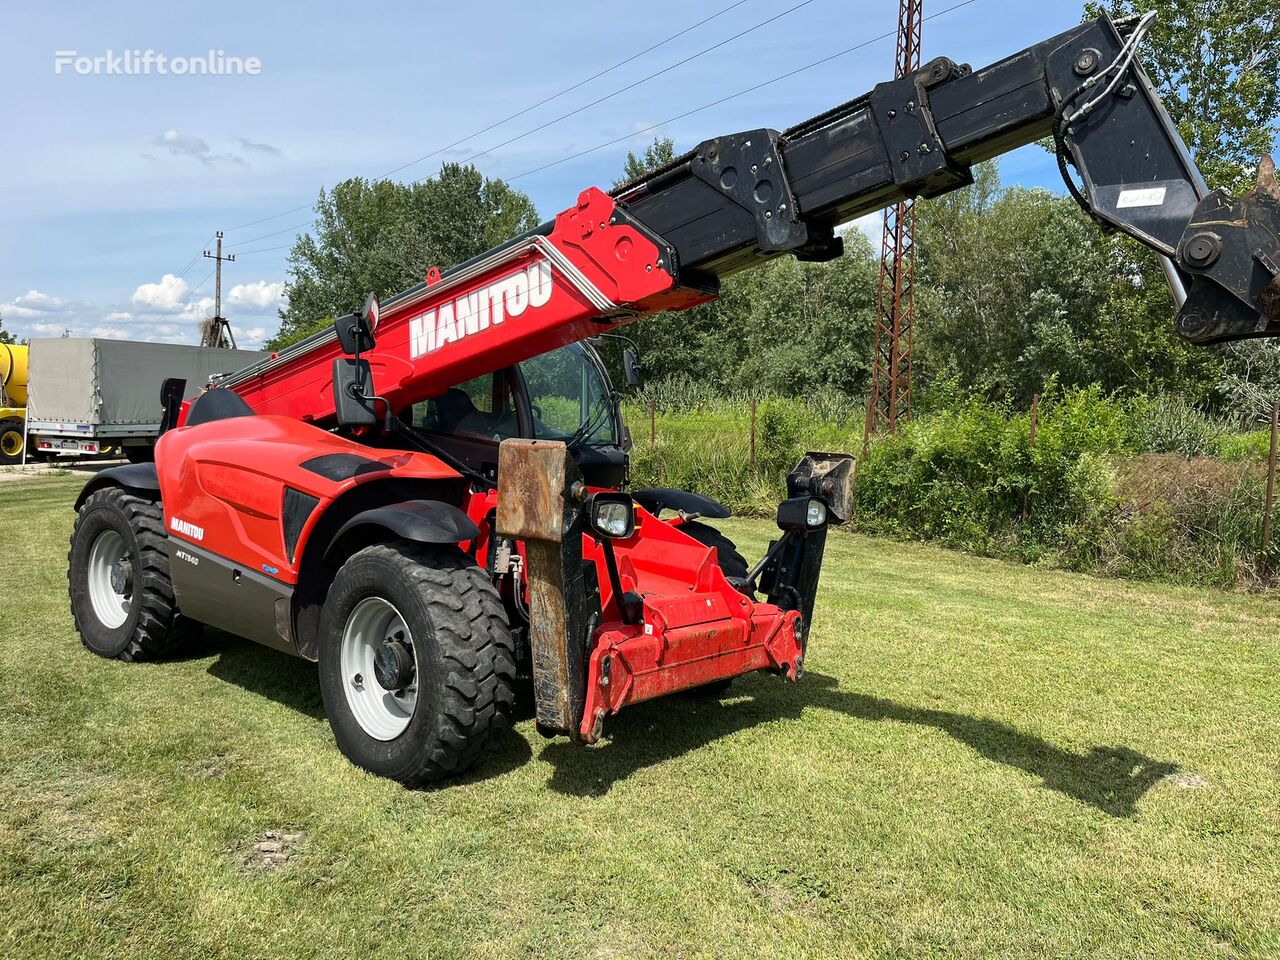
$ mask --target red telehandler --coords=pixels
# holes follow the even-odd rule
[[[161,655],[205,624],[317,662],[324,703],[339,747],[357,765],[410,785],[440,779],[472,767],[509,712],[519,677],[531,681],[538,730],[588,744],[600,737],[603,720],[629,704],[690,688],[718,688],[745,672],[764,670],[793,681],[802,674],[828,526],[848,519],[852,458],[812,452],[791,472],[777,517],[780,536],[754,566],[704,519],[728,516],[720,504],[688,490],[629,488],[626,431],[593,339],[651,313],[690,307],[715,297],[720,279],[783,254],[823,261],[841,253],[838,225],[907,197],[932,197],[971,183],[971,165],[1052,135],[1067,187],[1093,218],[1142,242],[1160,256],[1179,307],[1176,331],[1196,344],[1280,334],[1280,195],[1269,158],[1248,197],[1208,191],[1135,57],[1151,17],[1121,22],[1096,18],[977,72],[943,58],[781,133],[764,128],[720,137],[610,193],[590,188],[552,221],[450,270],[430,269],[423,283],[334,323],[334,327],[215,383],[189,400],[181,380],[165,384],[166,425],[154,462],[99,473],[80,493],[69,559],[71,607],[82,640],[95,654],[129,660]]]

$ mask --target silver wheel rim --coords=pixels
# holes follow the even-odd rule
[[[129,549],[124,539],[116,530],[102,530],[93,542],[88,559],[88,590],[94,613],[103,625],[109,629],[119,628],[127,621],[132,602],[132,574],[127,576],[125,567],[129,559]]]
[[[379,597],[369,597],[359,602],[349,615],[343,633],[340,652],[340,663],[343,687],[350,710],[363,731],[372,738],[382,741],[392,740],[402,733],[412,718],[417,703],[418,685],[417,652],[404,619],[394,605]],[[385,641],[397,638],[409,644],[414,653],[414,679],[404,690],[386,691],[375,677],[375,656]]]

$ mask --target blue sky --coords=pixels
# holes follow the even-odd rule
[[[10,133],[0,152],[0,310],[7,328],[22,336],[73,334],[188,341],[210,307],[212,262],[198,257],[216,229],[225,229],[227,250],[244,252],[224,273],[225,312],[242,340],[254,344],[275,329],[288,249],[320,188],[352,175],[377,176],[468,135],[729,6],[732,0],[649,0],[643,6],[590,2],[386,3],[315,2],[302,6],[222,0],[208,6],[167,2],[6,4],[0,16],[0,73]],[[704,56],[474,161],[486,175],[508,178],[532,196],[545,219],[570,204],[581,187],[615,180],[628,147],[640,149],[660,132],[686,148],[709,136],[765,125],[781,128],[868,90],[892,74],[892,39],[647,133],[525,177],[525,172],[671,117],[895,29],[897,0],[810,0],[801,8]],[[799,0],[746,0],[722,16],[549,104],[396,175],[408,179],[430,175],[442,159],[463,159],[616,90],[794,6]],[[1081,17],[1079,2],[977,1],[924,24],[924,57],[942,55],[981,66],[1071,26]],[[211,49],[262,62],[258,76],[81,76],[69,67],[55,74],[55,50],[91,57],[149,48],[171,57],[203,56]],[[1058,188],[1057,172],[1045,152],[1032,147],[1008,156],[1001,167],[1005,181]],[[925,0],[926,15],[942,11],[957,0]],[[252,226],[240,226],[302,205],[305,209]]]

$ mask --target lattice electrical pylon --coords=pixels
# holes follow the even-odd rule
[[[872,380],[864,436],[864,457],[870,437],[879,432],[895,433],[899,422],[911,417],[911,402],[915,261],[915,200],[907,199],[886,210],[884,217],[881,265],[877,296],[874,338]],[[902,77],[920,68],[921,29],[923,0],[901,0],[897,50],[896,77]]]

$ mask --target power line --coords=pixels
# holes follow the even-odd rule
[[[716,50],[808,5],[816,0],[802,0],[787,9],[752,26],[672,64],[586,104],[466,158],[460,163],[468,163],[527,137],[561,121],[589,109]]]
[[[258,236],[247,240],[239,241],[240,245],[247,245],[265,239],[273,237],[306,227],[313,225],[317,218],[312,218],[307,221],[299,224],[269,233]]]
[[[506,182],[513,182],[628,140],[728,102],[851,54],[879,42],[895,37],[897,33],[896,29],[878,35],[814,61],[764,81],[683,112],[674,116],[569,155],[528,170],[514,176],[503,178]],[[922,22],[939,18],[975,3],[978,0],[960,0],[962,1],[923,18]],[[557,122],[561,117],[512,139],[473,156],[462,162],[467,162],[540,130],[547,125]],[[315,223],[314,220],[270,234],[259,236],[255,240],[264,239]],[[806,4],[802,3],[776,16],[773,20]],[[739,34],[717,45],[729,42],[742,34]],[[622,91],[615,91],[615,93],[602,98],[600,102]],[[763,23],[749,29],[758,29]],[[673,69],[677,64],[667,69]]]
[[[504,179],[509,183],[612,146],[717,106],[845,56],[881,41],[895,37],[897,33],[896,29],[887,32],[765,81],[629,133]],[[964,0],[922,19],[926,21],[940,17],[972,4],[979,0]]]
[[[197,285],[188,291],[185,298],[177,303],[163,314],[148,323],[143,329],[147,329],[157,326],[166,318],[181,307],[189,305],[192,297],[214,276],[215,271],[210,271]]]
[[[549,103],[659,48],[744,4],[748,0],[736,0],[727,6],[687,27],[628,57],[531,105],[445,146],[395,168],[382,175],[380,180],[400,171],[446,151]],[[311,204],[304,204],[278,214],[234,226],[228,229],[233,231],[273,220],[311,207]]]
[[[125,323],[130,323],[152,307],[161,297],[167,288],[184,276],[201,256],[209,241],[207,240],[181,271],[175,275],[171,275],[170,279],[163,281],[159,289],[151,300],[132,315]],[[209,240],[214,239],[211,234]]]
[[[285,244],[266,248],[261,248],[253,250],[237,250],[236,256],[247,256],[261,253],[270,252],[291,248],[293,244]]]

